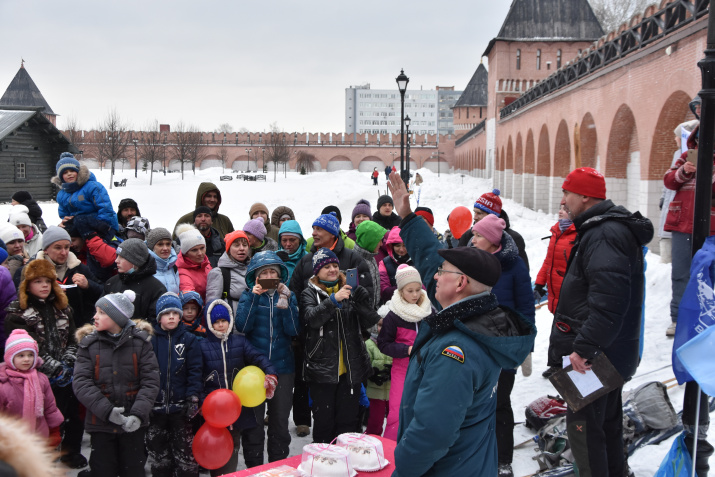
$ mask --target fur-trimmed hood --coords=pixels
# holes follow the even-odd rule
[[[54,267],[49,261],[42,259],[34,259],[24,267],[24,278],[18,288],[18,299],[20,308],[24,310],[28,308],[28,285],[35,279],[44,277],[50,280],[52,288],[51,293],[55,298],[54,306],[59,309],[63,310],[68,307],[68,300],[64,291],[57,282],[57,275]]]
[[[65,475],[67,468],[53,462],[60,456],[55,452],[51,451],[45,438],[29,430],[26,422],[14,417],[0,413],[0,460],[14,469],[19,477],[33,477],[37,476],[50,477],[61,477]]]
[[[136,320],[130,320],[124,330],[133,326],[135,328],[139,331],[145,332],[148,336],[146,339],[148,342],[153,334],[153,326],[147,321],[138,319]],[[75,335],[78,344],[85,338],[96,332],[96,330],[93,324],[86,324],[76,330]]]
[[[80,165],[80,167],[76,181],[72,183],[64,183],[59,176],[55,176],[51,179],[51,183],[55,184],[66,192],[71,193],[79,189],[83,186],[89,181],[96,181],[94,174],[90,172],[86,165]]]

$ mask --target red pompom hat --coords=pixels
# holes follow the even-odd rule
[[[499,216],[501,212],[502,208],[502,204],[501,200],[499,196],[501,192],[497,189],[493,189],[492,192],[483,194],[474,204],[474,208],[477,208],[487,213],[493,214]]]
[[[595,169],[588,167],[581,167],[570,172],[562,185],[562,189],[576,194],[599,199],[606,199],[606,185],[604,176]]]

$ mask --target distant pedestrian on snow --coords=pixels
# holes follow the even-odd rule
[[[371,175],[373,181],[373,185],[378,185],[378,182],[377,182],[379,174],[376,167],[375,167]]]

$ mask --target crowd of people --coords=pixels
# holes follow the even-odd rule
[[[200,407],[208,394],[217,389],[231,389],[234,377],[244,366],[255,365],[265,373],[266,402],[244,409],[229,429],[235,449],[228,462],[210,475],[236,471],[241,443],[247,468],[271,462],[289,457],[291,414],[298,436],[312,435],[314,443],[331,443],[340,433],[364,431],[396,440],[394,475],[470,475],[476,467],[485,475],[512,476],[514,418],[510,397],[518,367],[529,376],[536,329],[535,307],[546,293],[553,317],[546,377],[561,368],[565,355],[577,372],[586,372],[597,355],[604,353],[626,381],[636,372],[643,297],[643,248],[654,236],[650,221],[607,200],[604,176],[590,168],[577,168],[566,177],[558,222],[552,228],[547,254],[533,286],[523,238],[512,229],[497,189],[477,196],[471,228],[439,234],[431,208],[411,209],[408,190],[397,173],[385,170],[391,195],[380,196],[375,211],[365,198],[354,205],[347,233],[341,229],[342,213],[330,204],[313,221],[310,236],[304,235],[292,209],[253,204],[240,231],[221,213],[221,191],[209,181],[199,185],[194,210],[182,216],[172,230],[151,226],[134,199],[123,199],[114,210],[106,190],[88,169],[67,152],[57,162],[58,205],[57,225],[45,226],[40,207],[25,190],[15,193],[7,224],[0,225],[0,336],[5,362],[0,365],[0,410],[18,416],[61,453],[60,461],[69,468],[86,468],[80,475],[141,475],[149,457],[153,475],[197,476],[200,470],[190,445],[203,420]],[[620,387],[567,418],[571,447],[581,475],[624,475]],[[676,161],[665,179],[666,188],[694,178],[688,162]],[[91,435],[89,462],[81,450],[83,433]]]

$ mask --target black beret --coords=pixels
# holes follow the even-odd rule
[[[447,261],[451,263],[467,276],[487,286],[492,287],[497,283],[501,275],[501,265],[498,259],[493,255],[485,251],[472,247],[459,247],[451,249],[442,249],[438,250],[438,254]]]
[[[195,220],[198,214],[207,214],[212,215],[212,210],[208,207],[203,205],[196,208],[193,213],[193,218]]]

